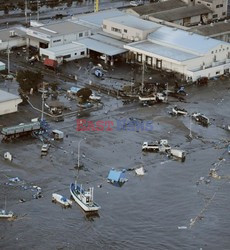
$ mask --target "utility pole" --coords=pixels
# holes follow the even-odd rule
[[[44,119],[44,91],[45,91],[44,87],[44,83],[43,81],[42,94],[42,107],[41,120],[42,122]]]
[[[37,0],[37,21],[39,21],[39,2],[40,4],[39,0]]]
[[[25,15],[26,27],[28,22],[27,15],[27,0],[25,0]]]
[[[7,52],[8,60],[8,76],[10,73],[10,53],[9,44],[9,40],[8,42]]]
[[[144,73],[145,67],[145,63],[142,57],[142,79],[141,86],[142,84],[141,89],[142,94],[143,94],[144,86]]]
[[[191,117],[190,115],[190,124],[189,128],[190,134],[189,132],[189,136],[192,140],[192,133],[191,128],[192,124]]]

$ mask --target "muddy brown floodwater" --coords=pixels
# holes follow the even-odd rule
[[[229,184],[230,171],[229,164],[230,156],[227,152],[227,146],[230,142],[230,132],[222,127],[230,123],[230,114],[229,110],[230,102],[230,86],[228,80],[220,81],[211,81],[207,87],[191,86],[187,88],[188,94],[185,104],[171,98],[169,104],[161,104],[149,107],[143,107],[136,103],[123,106],[121,101],[103,95],[104,108],[91,113],[86,119],[91,121],[104,120],[112,120],[116,125],[116,120],[122,118],[134,118],[153,122],[153,131],[139,131],[117,130],[115,126],[113,131],[76,131],[76,117],[66,118],[64,122],[56,123],[50,122],[50,127],[62,130],[66,134],[62,142],[52,141],[52,146],[47,156],[40,158],[40,151],[42,143],[39,139],[19,139],[13,142],[0,144],[0,208],[4,208],[5,196],[7,203],[7,209],[13,211],[18,217],[13,221],[0,220],[0,249],[143,249],[229,249],[230,243],[229,230],[230,224],[229,205],[230,182]],[[80,171],[78,179],[85,187],[94,186],[94,200],[102,206],[98,217],[87,217],[76,203],[69,209],[63,209],[57,204],[51,202],[52,193],[56,192],[70,197],[69,186],[77,174],[76,170],[78,145],[79,140],[86,137],[86,141],[81,142],[81,152],[80,159],[84,166]],[[144,141],[154,141],[161,139],[168,139],[170,145],[187,151],[187,155],[185,162],[167,158],[166,154],[148,153],[142,153],[141,146]],[[106,178],[110,169],[130,169],[143,165],[146,171],[144,176],[136,176],[134,171],[126,171],[128,181],[121,187],[116,187],[108,183]],[[190,114],[197,111],[203,113],[210,118],[211,123],[209,127],[203,127],[188,117],[171,117],[168,113],[174,105],[185,108]],[[21,112],[0,117],[0,125],[15,124],[23,121],[27,117],[36,117],[36,113],[27,106],[20,108]],[[218,165],[219,180],[209,176],[210,169]],[[3,154],[8,151],[14,156],[13,162],[8,162],[3,159]],[[39,186],[42,190],[42,197],[37,199],[32,196],[37,193],[33,186]],[[19,177],[20,182],[8,184],[11,177]],[[190,126],[193,138],[189,140]],[[22,198],[26,202],[19,202]]]

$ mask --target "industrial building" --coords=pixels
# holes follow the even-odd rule
[[[18,110],[18,103],[19,105],[22,101],[22,99],[18,96],[2,90],[0,90],[0,115],[8,114],[10,113],[17,112]]]

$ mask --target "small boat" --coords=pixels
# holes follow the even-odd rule
[[[54,193],[52,195],[52,202],[58,202],[64,206],[67,207],[71,207],[72,205],[72,201],[68,199],[61,195]]]
[[[73,198],[78,204],[85,212],[97,212],[101,207],[93,201],[93,188],[89,188],[88,190],[84,190],[82,187],[82,185],[78,185],[75,183],[71,183],[70,188],[70,192]]]
[[[1,210],[0,211],[0,218],[12,218],[14,214],[13,213],[12,211],[7,212],[7,211],[3,209]]]

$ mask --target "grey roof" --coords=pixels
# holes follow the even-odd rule
[[[112,37],[108,37],[99,34],[86,38],[80,39],[78,43],[83,44],[89,49],[104,54],[111,56],[112,56],[126,52],[127,50],[123,48],[123,45],[126,43],[121,43],[123,42],[110,38]]]
[[[202,0],[202,1],[210,3],[213,3],[213,0]]]
[[[45,51],[49,51],[55,53],[57,57],[58,56],[63,55],[65,53],[69,53],[71,49],[72,50],[79,49],[84,49],[85,47],[84,45],[77,43],[68,43],[70,44],[66,44],[58,46],[47,48],[46,47]]]
[[[131,15],[125,15],[123,16],[117,17],[106,19],[116,23],[122,24],[126,26],[131,27],[138,29],[145,30],[152,30],[157,28],[161,26],[162,25],[153,22],[147,21]]]
[[[199,54],[204,54],[211,50],[213,48],[219,45],[225,43],[218,40],[210,38],[208,39],[204,36],[199,35],[191,32],[187,32],[183,30],[172,28],[164,26],[153,32],[148,36],[148,40],[152,41],[153,42],[159,42],[163,45],[166,45],[170,47],[180,48],[180,49]]]
[[[0,103],[6,102],[12,100],[20,99],[20,97],[16,95],[10,93],[2,90],[0,90]]]
[[[53,24],[49,24],[39,27],[33,27],[29,29],[43,33],[49,35],[52,37],[54,37],[58,35],[62,35],[74,33],[78,33],[89,29],[88,27],[75,23],[71,21],[65,21],[61,22],[58,22]]]
[[[134,10],[132,11],[134,11],[141,16],[143,15],[147,15],[152,13],[156,13],[159,12],[173,9],[184,6],[188,6],[185,3],[179,0],[167,0],[169,1],[155,3],[149,4],[144,5],[131,8]]]
[[[86,14],[78,16],[80,15],[78,15],[75,17],[73,17],[73,22],[74,20],[74,19],[90,24],[94,26],[96,26],[101,27],[104,19],[120,16],[126,15],[125,13],[120,11],[116,9],[110,9],[112,10],[107,10],[101,11],[94,13]]]
[[[212,13],[212,11],[207,7],[203,5],[196,5],[194,6],[190,6],[182,7],[165,11],[160,12],[152,14],[150,14],[150,16],[167,21],[173,21],[178,20],[189,17],[198,16],[203,14]]]
[[[140,41],[142,42],[133,43],[126,45],[131,47],[133,48],[138,49],[139,49],[148,53],[149,53],[160,56],[169,58],[173,60],[180,61],[180,62],[192,59],[198,57],[197,55],[190,53],[185,52],[178,49],[176,49],[153,43],[154,42],[146,41]]]
[[[4,41],[3,42],[11,40],[14,40],[21,37],[24,37],[26,33],[27,32],[23,31],[20,29],[16,27],[11,27],[11,28],[0,30],[0,40]],[[15,36],[11,37],[10,35],[10,31],[14,31],[13,30],[15,31]]]
[[[215,23],[211,25],[205,25],[197,26],[191,29],[190,30],[190,31],[206,36],[213,36],[225,33],[230,33],[230,22],[222,22],[220,23]]]

